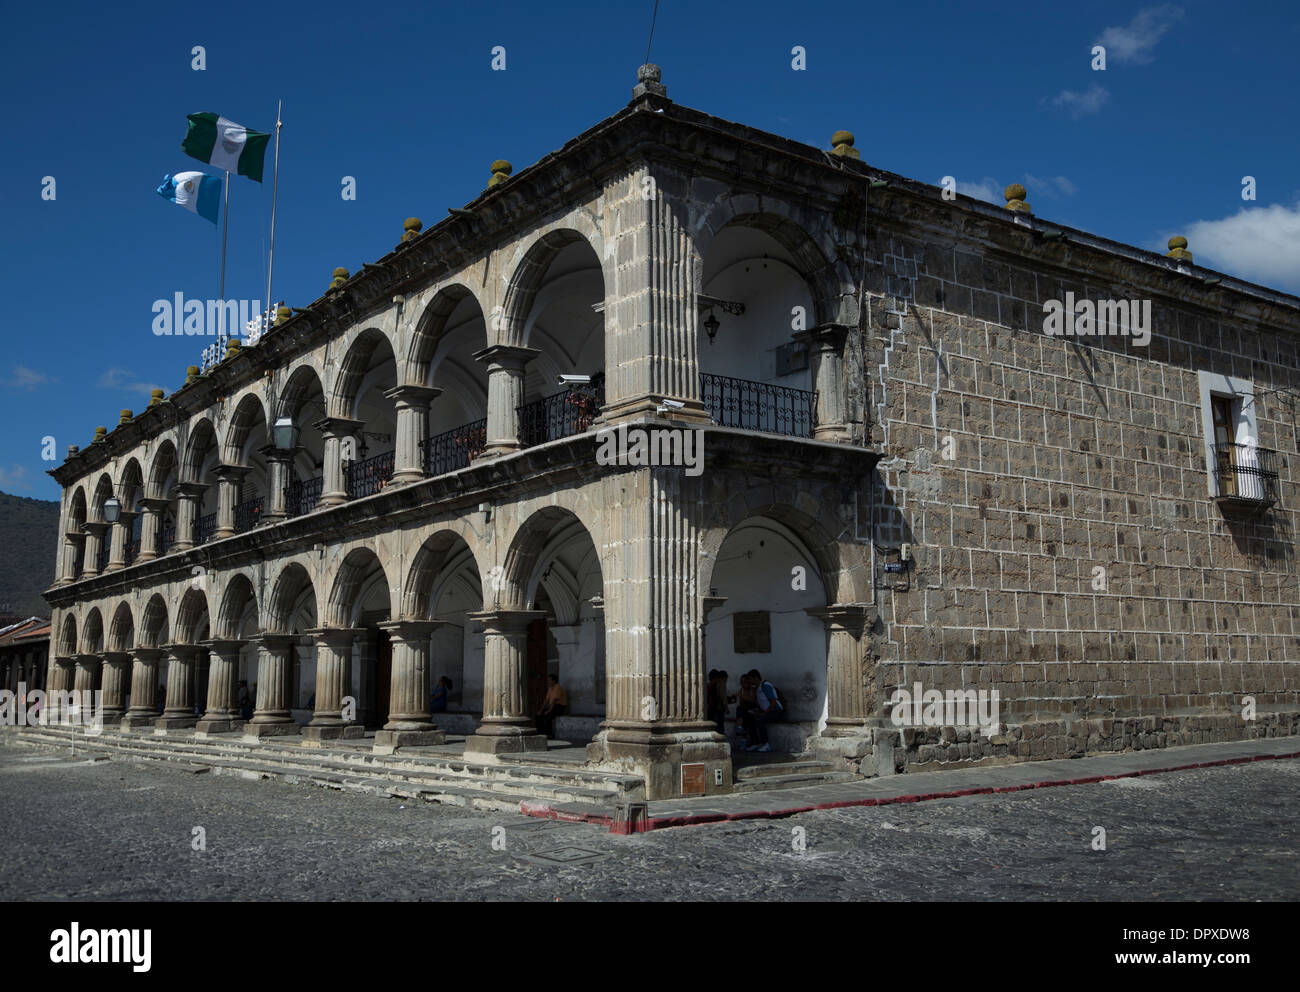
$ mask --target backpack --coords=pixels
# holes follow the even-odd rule
[[[786,700],[781,690],[769,681],[766,680],[761,684],[760,689],[768,698],[770,703],[774,701],[782,712],[788,711]]]

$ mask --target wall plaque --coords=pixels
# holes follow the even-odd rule
[[[682,796],[691,795],[702,795],[706,793],[706,766],[702,763],[681,764],[681,792]]]
[[[771,653],[771,643],[770,613],[766,611],[738,612],[733,615],[733,649],[735,653]]]

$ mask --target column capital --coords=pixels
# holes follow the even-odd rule
[[[249,641],[244,639],[230,638],[212,638],[198,642],[200,646],[207,649],[211,652],[219,654],[238,653]]]
[[[402,384],[383,391],[383,395],[396,403],[399,409],[405,407],[413,409],[427,409],[434,399],[443,393],[443,388],[414,384]]]
[[[820,619],[826,624],[828,630],[844,630],[851,634],[855,639],[859,638],[867,625],[874,622],[875,616],[870,604],[830,604],[820,607],[805,608],[804,612],[810,616]]]
[[[332,627],[322,627],[306,630],[302,632],[308,635],[332,648],[339,649],[346,643],[350,648],[352,640],[364,633],[367,628]]]
[[[170,501],[163,497],[142,497],[140,503],[146,511],[160,512],[165,510],[170,506]]]
[[[704,596],[701,601],[702,605],[702,619],[707,622],[709,613],[725,604],[729,597],[711,596]]]
[[[196,500],[201,499],[204,495],[209,487],[207,484],[191,481],[178,483],[175,487],[176,494],[180,499]]]
[[[522,631],[533,621],[547,616],[545,611],[504,609],[492,609],[475,612],[470,612],[465,614],[467,620],[483,623],[486,631],[500,633],[508,633]]]
[[[539,349],[500,344],[490,346],[471,355],[475,360],[488,364],[490,371],[493,367],[517,371],[522,370],[524,365],[541,354]]]
[[[135,647],[129,652],[134,659],[144,662],[155,661],[159,659],[163,654],[163,650],[158,647]]]
[[[183,658],[192,658],[198,654],[203,649],[199,645],[188,643],[171,643],[160,645],[160,650],[173,657]]]
[[[102,521],[89,521],[84,524],[84,529],[87,535],[102,536],[106,532],[110,525],[106,522]]]
[[[107,663],[111,663],[124,662],[132,659],[132,651],[106,651],[101,656],[102,660]]]
[[[221,480],[231,480],[236,482],[241,481],[248,472],[251,471],[251,466],[220,464],[213,467],[212,471]]]
[[[71,657],[72,661],[77,664],[89,664],[93,663],[97,664],[101,662],[101,657],[99,653],[83,652],[78,652]]]
[[[313,422],[311,426],[321,433],[324,438],[340,438],[353,435],[364,426],[364,421],[343,417],[327,416],[318,421]]]
[[[852,329],[850,325],[833,322],[826,322],[792,335],[793,340],[800,342],[814,343],[824,347],[839,347]]]
[[[400,620],[380,622],[377,626],[382,630],[387,631],[392,639],[404,642],[421,641],[427,639],[433,631],[446,625],[447,621],[435,620],[426,620],[405,619]]]
[[[64,536],[70,541],[78,543],[83,542],[87,536],[87,533],[83,530],[69,530]]]
[[[274,444],[268,444],[257,449],[260,454],[269,462],[290,463],[297,452],[303,449],[301,445],[293,449],[283,449],[278,447]]]
[[[280,632],[263,632],[248,638],[249,642],[272,652],[290,647],[299,635]]]

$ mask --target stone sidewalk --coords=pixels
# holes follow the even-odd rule
[[[1259,761],[1300,758],[1300,738],[1282,737],[1248,741],[1228,742],[961,769],[900,775],[792,789],[655,801],[642,804],[645,810],[622,808],[612,817],[607,809],[582,805],[524,801],[520,811],[531,816],[608,826],[614,833],[637,833],[659,829],[749,819],[785,817],[814,810],[909,803],[961,796],[1095,783],[1108,780]]]

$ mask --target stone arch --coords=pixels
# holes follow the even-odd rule
[[[210,624],[206,592],[201,583],[188,588],[182,597],[178,607],[175,628],[175,639],[178,644],[194,644],[208,637]]]
[[[284,384],[275,407],[275,417],[288,416],[297,422],[304,404],[314,395],[318,393],[324,397],[324,387],[319,373],[310,362],[305,361],[293,368]],[[326,415],[323,405],[319,415]]]
[[[118,493],[124,512],[138,512],[140,499],[144,496],[143,475],[140,463],[135,457],[131,457],[124,466],[119,476]]]
[[[422,313],[413,334],[402,366],[400,380],[403,384],[427,385],[430,370],[436,351],[444,336],[449,332],[448,323],[454,312],[469,300],[473,302],[480,318],[486,322],[486,316],[476,295],[465,284],[453,283],[439,289]],[[479,348],[487,347],[486,334]]]
[[[738,226],[749,227],[769,234],[795,258],[795,266],[812,289],[816,324],[840,320],[839,301],[842,295],[854,293],[857,278],[840,259],[840,254],[826,224],[818,224],[801,209],[781,202],[748,194],[734,195],[725,192],[711,203],[701,206],[701,212],[691,232],[701,276],[699,283],[702,287],[702,266],[714,239],[727,228]]]
[[[160,444],[151,461],[145,495],[152,498],[167,498],[168,483],[176,471],[178,462],[175,445],[169,438]]]
[[[492,342],[520,346],[524,344],[527,319],[551,264],[563,250],[575,243],[585,243],[595,255],[606,299],[612,282],[605,268],[603,241],[595,224],[582,224],[583,215],[575,214],[565,220],[574,221],[586,231],[566,226],[554,227],[540,234],[530,243],[521,246],[521,251],[510,275],[502,307],[502,320],[500,340]]]
[[[240,571],[232,575],[226,585],[221,600],[215,625],[214,637],[226,639],[239,639],[242,635],[243,620],[251,601],[255,627],[258,614],[258,605],[253,583],[248,576]]]
[[[147,602],[142,613],[138,641],[140,647],[157,648],[169,640],[168,612],[166,602],[161,594],[155,593]]]
[[[463,572],[465,563],[481,581],[481,572],[473,548],[462,534],[450,529],[442,529],[427,538],[415,554],[404,585],[400,602],[400,616],[405,619],[431,619],[430,606],[438,581],[446,576],[449,566],[456,565],[455,573]],[[468,563],[461,561],[467,555]]]
[[[104,649],[104,630],[101,612],[98,607],[92,607],[85,616],[82,625],[82,635],[80,653],[89,654],[101,654]]]
[[[356,611],[360,603],[363,586],[367,585],[377,570],[382,577],[385,592],[391,589],[382,562],[372,549],[365,547],[358,547],[349,552],[340,565],[331,588],[327,602],[325,622],[328,627],[348,627],[354,625]],[[391,594],[389,594],[389,617],[384,619],[391,618]]]
[[[77,628],[76,618],[69,611],[64,617],[57,645],[56,656],[66,658],[75,655],[78,651]]]
[[[125,652],[131,650],[135,645],[135,635],[134,620],[129,603],[123,599],[118,605],[113,613],[108,636],[107,649],[114,652]]]
[[[539,585],[543,584],[543,564],[557,547],[570,541],[579,533],[584,534],[595,549],[599,547],[590,529],[574,511],[564,507],[548,506],[534,511],[519,527],[511,539],[504,561],[500,581],[501,607],[512,609],[528,609],[536,598]],[[595,563],[600,572],[603,586],[604,567],[597,554]]]
[[[823,520],[773,498],[771,492],[749,492],[743,500],[730,502],[727,522],[715,522],[701,532],[700,588],[706,591],[711,588],[712,576],[720,550],[727,536],[746,519],[754,517],[768,518],[784,526],[803,544],[818,567],[818,576],[825,588],[828,602],[865,602],[869,600],[869,578],[860,564],[845,559],[842,543],[834,537],[843,527],[837,521]]]
[[[113,481],[109,473],[103,472],[98,479],[92,497],[88,519],[92,522],[104,522],[103,507],[105,502],[114,495],[114,488]]]
[[[219,452],[216,431],[212,421],[206,415],[198,419],[189,434],[181,467],[180,477],[183,482],[201,482],[204,465],[209,456]]]
[[[290,633],[292,620],[300,600],[306,599],[314,617],[319,615],[316,588],[308,571],[301,562],[291,561],[284,565],[272,586],[267,608],[264,629],[269,632]]]
[[[68,529],[75,532],[80,531],[87,520],[87,503],[84,488],[78,485],[73,492],[69,505],[68,522]]]
[[[249,438],[259,421],[263,424],[264,435],[260,440],[265,444],[268,440],[265,436],[265,432],[269,427],[265,406],[259,396],[254,392],[246,392],[239,401],[230,419],[221,453],[221,463],[228,465],[246,465],[244,451]]]
[[[355,417],[359,390],[363,380],[371,369],[391,359],[395,362],[395,350],[387,335],[378,328],[370,327],[361,331],[350,344],[340,361],[328,399],[327,408],[329,416],[350,419]],[[380,362],[375,362],[376,357],[380,357]]]

